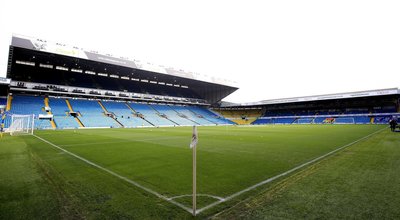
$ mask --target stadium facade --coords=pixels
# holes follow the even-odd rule
[[[3,108],[2,125],[7,128],[11,123],[11,114],[20,115],[35,114],[35,128],[44,129],[53,129],[99,127],[137,127],[203,125],[259,124],[362,123],[386,123],[391,117],[399,115],[399,103],[400,91],[396,88],[368,91],[259,101],[259,102],[238,104],[221,102],[222,99],[238,89],[234,82],[187,71],[157,65],[124,57],[118,57],[64,44],[14,34],[9,51],[7,77],[0,79],[0,104]]]

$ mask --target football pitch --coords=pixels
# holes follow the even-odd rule
[[[1,185],[0,218],[35,218],[85,218],[146,219],[191,218],[192,184],[192,152],[189,148],[192,132],[192,127],[123,129],[87,129],[77,130],[35,131],[34,136],[4,136],[0,144]],[[199,217],[208,217],[234,206],[240,201],[254,197],[265,191],[275,182],[280,181],[335,155],[355,145],[368,143],[369,139],[382,133],[387,133],[387,126],[377,125],[274,125],[269,126],[232,126],[198,127],[199,139],[197,153],[197,203]],[[232,218],[228,213],[227,218]]]

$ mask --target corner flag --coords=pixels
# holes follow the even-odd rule
[[[192,141],[191,139],[190,148],[192,149],[193,159],[193,188],[192,203],[193,207],[192,208],[192,215],[195,216],[196,216],[196,171],[197,173],[196,166],[196,159],[197,161],[196,154],[196,147],[198,142],[198,138],[197,127],[195,126],[193,126]]]
[[[198,136],[197,127],[195,126],[193,126],[193,130],[192,139],[190,144],[190,148],[192,148],[196,146],[198,142]]]

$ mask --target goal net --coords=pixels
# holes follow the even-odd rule
[[[348,117],[344,118],[338,117],[339,118],[335,118],[334,123],[335,124],[355,124],[355,121],[353,117]]]
[[[13,114],[15,115],[11,115],[11,122],[10,126],[7,131],[11,134],[9,135],[18,135],[29,134],[33,134],[34,122],[34,115],[17,115]]]
[[[311,124],[313,120],[313,118],[302,118],[304,119],[300,118],[296,120],[297,124]]]

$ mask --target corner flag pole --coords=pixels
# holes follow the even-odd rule
[[[196,145],[194,145],[193,149],[192,147],[193,155],[193,202],[192,200],[193,204],[193,216],[196,216],[196,170],[197,172],[196,165]]]
[[[192,147],[193,163],[193,185],[192,206],[193,204],[192,211],[192,215],[195,216],[196,216],[196,177],[196,171],[197,173],[196,164],[196,159],[197,161],[196,154],[196,148],[198,140],[197,126],[193,126],[193,130],[192,139],[190,146],[191,149]]]

